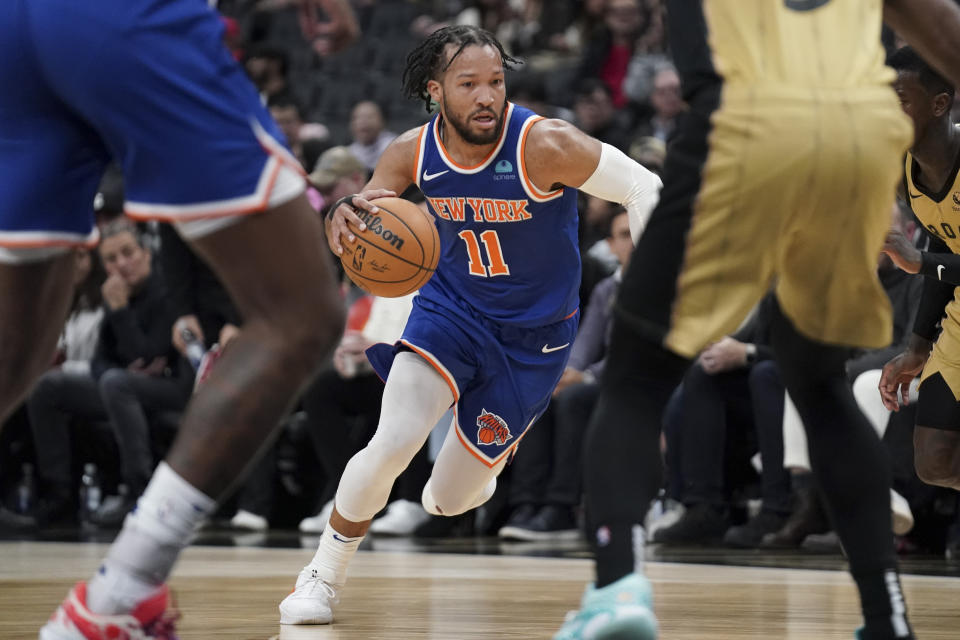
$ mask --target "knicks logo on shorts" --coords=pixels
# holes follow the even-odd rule
[[[477,436],[477,445],[489,445],[493,444],[500,445],[504,444],[513,437],[506,422],[500,417],[483,409],[479,417],[478,415],[477,422],[478,429]]]

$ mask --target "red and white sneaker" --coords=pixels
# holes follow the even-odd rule
[[[129,614],[104,615],[91,612],[86,606],[87,588],[86,582],[79,582],[70,591],[65,599],[40,631],[38,640],[176,640],[174,625],[179,615],[172,606],[170,592],[164,584],[155,595],[142,602]]]

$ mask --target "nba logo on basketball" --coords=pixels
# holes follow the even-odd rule
[[[477,436],[477,445],[490,445],[492,444],[501,445],[506,443],[512,436],[506,422],[500,417],[483,409],[477,420],[478,431]]]

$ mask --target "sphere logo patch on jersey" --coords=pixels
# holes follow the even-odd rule
[[[952,199],[954,203],[953,209],[956,211],[960,211],[960,192],[954,192],[952,195]]]
[[[495,181],[512,180],[516,179],[513,166],[508,160],[504,159],[497,162],[494,169],[494,174],[493,178]]]
[[[513,437],[506,422],[502,418],[495,414],[482,409],[481,413],[477,419],[477,445],[503,445]]]

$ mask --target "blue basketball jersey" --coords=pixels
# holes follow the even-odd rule
[[[522,158],[529,128],[541,118],[530,110],[508,103],[500,138],[491,154],[477,166],[469,167],[458,164],[447,153],[440,138],[440,114],[421,128],[415,181],[425,195],[439,232],[442,251],[436,272],[419,293],[427,299],[464,302],[484,316],[504,325],[533,328],[552,324],[572,315],[577,309],[581,267],[578,244],[577,190],[565,187],[551,192],[542,192],[528,178]]]

